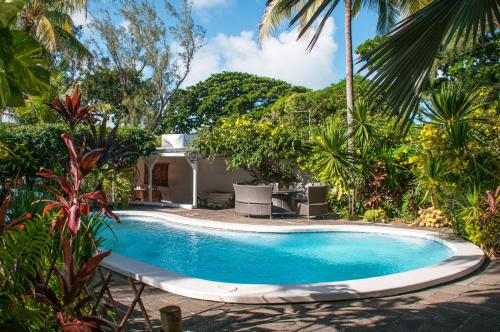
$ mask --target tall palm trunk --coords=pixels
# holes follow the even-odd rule
[[[345,0],[345,44],[346,66],[346,100],[347,110],[346,114],[347,120],[348,142],[348,150],[351,154],[354,150],[353,127],[353,121],[352,112],[354,105],[353,78],[353,71],[352,36],[352,28],[351,23],[352,15],[351,11],[352,7],[352,0]],[[349,210],[350,218],[355,218],[355,213],[356,195],[357,191],[356,182],[351,190],[351,196],[349,200]]]
[[[345,0],[345,44],[346,66],[346,92],[347,114],[348,142],[349,151],[351,152],[354,151],[354,143],[352,135],[353,129],[353,123],[352,112],[354,105],[353,78],[353,63],[352,46],[351,23],[352,16],[351,13],[352,4],[352,0]]]

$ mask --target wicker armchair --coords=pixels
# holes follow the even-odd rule
[[[244,214],[250,217],[251,215],[256,216],[269,216],[272,221],[272,186],[263,186],[241,185],[233,184],[235,195],[235,213]]]
[[[307,189],[307,197],[304,199],[299,199],[297,203],[298,203],[298,211],[299,215],[307,216],[308,220],[312,216],[323,216],[328,214],[328,208],[327,199],[328,187],[323,185],[319,186],[309,186]]]

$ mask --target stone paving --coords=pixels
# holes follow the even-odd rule
[[[162,291],[147,286],[142,297],[155,329],[159,331],[159,308],[169,305],[176,305],[181,308],[183,317],[183,327],[185,331],[393,331],[468,331],[479,332],[500,331],[500,260],[488,264],[481,271],[453,283],[417,292],[397,296],[359,300],[297,304],[265,305],[229,304],[192,299]],[[132,300],[133,292],[124,277],[114,274],[111,290],[122,311]],[[147,330],[138,307],[128,325],[129,331],[142,331]]]
[[[147,286],[142,297],[155,329],[159,331],[159,308],[169,305],[176,305],[181,308],[183,317],[183,327],[185,331],[396,331],[449,331],[500,332],[500,260],[488,262],[480,271],[452,283],[420,291],[397,296],[359,300],[297,304],[264,305],[230,304],[193,299],[170,293]],[[234,216],[232,212],[227,210],[222,211],[169,209],[153,209],[197,218],[243,223],[270,224],[268,220]],[[120,310],[124,311],[133,298],[133,292],[126,279],[114,273],[111,290],[116,301],[120,303]],[[347,222],[331,219],[310,221],[298,218],[274,219],[271,224],[301,224],[307,223],[324,224],[335,224]],[[138,306],[127,326],[129,331],[145,331],[146,327]],[[409,227],[405,224],[396,223],[390,226]]]
[[[215,210],[205,209],[198,209],[190,210],[178,208],[163,208],[143,206],[138,206],[130,205],[129,210],[149,211],[162,212],[197,219],[219,221],[230,223],[264,225],[308,225],[312,224],[317,225],[346,224],[373,225],[375,224],[362,221],[355,221],[340,219],[334,214],[323,217],[307,219],[308,218],[297,216],[286,216],[274,214],[271,222],[268,217],[248,217],[234,213],[234,209]],[[420,229],[426,229],[443,233],[449,233],[452,231],[447,228],[440,229],[419,227],[400,221],[394,221],[388,224],[377,223],[378,226],[409,227]]]

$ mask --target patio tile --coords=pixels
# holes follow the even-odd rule
[[[437,288],[438,291],[440,291],[453,294],[460,294],[469,290],[470,290],[470,288],[464,285],[456,284],[450,284],[452,285],[447,285]]]
[[[394,332],[412,332],[427,331],[431,331],[431,321],[417,316],[406,316],[394,321],[389,323],[385,326],[379,326],[376,328],[383,331]]]
[[[487,275],[482,276],[475,281],[475,283],[477,283],[489,285],[500,285],[500,272],[499,274],[495,274]]]
[[[432,296],[424,298],[421,302],[423,303],[430,304],[434,304],[438,303],[449,302],[456,298],[459,295],[451,293],[450,293],[443,291],[437,291],[439,292],[435,292]]]
[[[496,317],[487,317],[476,315],[472,315],[467,321],[467,322],[456,329],[456,332],[475,332],[482,331],[487,332],[491,331],[492,332],[496,332],[500,331],[500,319]]]

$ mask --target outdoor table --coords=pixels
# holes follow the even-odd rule
[[[301,190],[295,189],[290,189],[284,188],[282,189],[274,190],[272,194],[273,212],[286,214],[291,213],[296,213],[297,209],[296,203],[294,199],[294,195],[295,196],[302,191]]]

